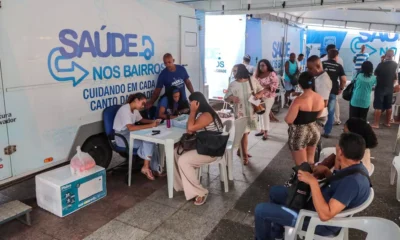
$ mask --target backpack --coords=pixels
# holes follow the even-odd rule
[[[311,190],[309,185],[305,183],[298,180],[297,176],[298,170],[306,171],[312,173],[311,166],[307,163],[302,163],[301,165],[293,168],[295,174],[293,182],[291,186],[288,190],[288,196],[286,202],[286,207],[296,210],[300,210],[305,208],[311,200]],[[365,172],[359,169],[350,169],[352,170],[342,171],[325,179],[320,181],[320,185],[321,189],[330,184],[331,182],[339,180],[347,176],[359,173],[367,177],[371,188],[372,186],[368,173]]]
[[[298,210],[303,209],[307,202],[309,198],[311,191],[310,186],[307,184],[298,180],[297,173],[298,175],[298,170],[306,171],[307,172],[312,173],[312,170],[310,165],[306,162],[305,162],[301,164],[301,165],[293,167],[294,173],[293,179],[291,185],[288,189],[288,196],[286,200],[286,206],[292,209]]]

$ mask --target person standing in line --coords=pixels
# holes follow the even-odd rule
[[[354,72],[355,70],[354,76],[360,72],[361,71],[361,67],[364,62],[368,60],[369,56],[369,54],[367,53],[365,53],[366,48],[365,45],[362,45],[361,47],[361,51],[354,56],[353,61],[355,65],[354,66]]]
[[[336,125],[340,125],[341,124],[340,115],[340,107],[339,102],[337,97],[336,99],[335,112],[334,117],[334,121]],[[336,62],[340,64],[344,69],[344,63],[342,58],[338,55],[335,59]],[[331,44],[326,47],[326,52],[328,53],[330,49],[336,49],[336,45],[332,44]],[[326,54],[323,55],[325,56],[321,57],[321,62],[329,60],[328,59],[328,55]]]
[[[362,64],[360,72],[353,81],[355,81],[355,85],[350,103],[350,118],[360,118],[366,121],[367,119],[367,115],[369,110],[372,88],[372,87],[376,85],[376,76],[373,75],[373,65],[370,61],[366,61]]]
[[[324,127],[324,133],[322,136],[328,139],[331,132],[334,122],[334,116],[336,104],[336,100],[337,96],[341,94],[346,84],[346,76],[342,65],[341,65],[335,61],[338,55],[338,49],[329,49],[328,56],[329,60],[322,62],[323,67],[330,77],[332,84],[332,89],[329,97],[328,106],[328,118],[327,122]],[[340,77],[340,87],[337,80]]]
[[[165,68],[161,72],[158,78],[157,82],[156,87],[152,95],[151,100],[146,103],[146,108],[152,107],[155,102],[158,98],[163,87],[167,89],[173,86],[177,87],[180,91],[182,95],[182,99],[187,100],[186,93],[186,86],[191,94],[194,90],[188,74],[186,70],[183,66],[174,64],[175,60],[170,53],[166,53],[163,57]]]
[[[374,128],[379,128],[381,113],[382,115],[382,111],[386,111],[386,121],[384,125],[387,127],[390,127],[390,123],[392,111],[392,101],[394,86],[398,78],[397,72],[397,63],[393,59],[395,54],[393,50],[389,49],[385,55],[385,61],[379,64],[375,70],[375,74],[377,78],[377,81],[375,89],[374,106],[375,111],[374,116],[374,123],[370,126]]]
[[[246,68],[252,76],[254,73],[254,66],[252,65],[250,65],[251,57],[249,54],[246,54],[243,58],[243,63],[246,67]]]
[[[268,132],[270,129],[270,112],[275,100],[276,90],[279,85],[279,80],[270,62],[265,59],[263,59],[258,62],[258,64],[255,75],[256,79],[264,89],[262,99],[265,104],[265,113],[260,116],[260,124],[261,132],[257,133],[256,136],[264,136],[261,138],[265,141],[268,137]]]
[[[289,134],[288,141],[288,145],[296,165],[297,166],[301,165],[303,162],[307,162],[313,166],[316,147],[320,139],[320,132],[316,121],[321,114],[325,106],[323,98],[318,94],[312,90],[314,88],[315,80],[313,76],[308,72],[303,72],[299,78],[299,84],[303,91],[304,92],[293,101],[285,118],[285,122],[289,125],[288,134]]]
[[[305,70],[303,65],[302,63],[304,59],[304,54],[300,53],[297,58],[297,60],[296,60],[299,71],[299,72],[303,72]]]
[[[323,126],[325,124],[328,113],[327,107],[330,94],[332,87],[332,82],[329,76],[324,70],[322,66],[322,64],[319,57],[315,55],[313,55],[307,59],[307,66],[308,72],[314,76],[315,78],[315,86],[314,91],[321,95],[323,97],[324,101],[324,105],[325,107],[320,117],[318,122]]]
[[[255,113],[251,103],[249,101],[250,97],[254,97],[260,99],[264,92],[263,87],[259,83],[259,82],[252,78],[250,74],[246,68],[244,64],[238,64],[233,67],[232,73],[233,72],[236,80],[229,85],[227,92],[224,98],[226,102],[230,102],[234,107],[235,119],[244,117],[248,117],[248,120],[245,132],[242,138],[241,143],[243,154],[243,161],[244,165],[248,165],[249,160],[252,156],[248,152],[248,136],[251,130],[256,130],[256,122],[257,116]],[[252,96],[252,92],[251,88],[250,81],[254,89],[255,96]],[[238,150],[237,155],[240,156],[239,149]]]
[[[291,93],[295,91],[295,89],[293,85],[291,84],[291,80],[299,71],[296,60],[296,55],[295,53],[291,53],[288,61],[286,61],[285,66],[284,83],[286,92],[285,95],[285,106],[288,107],[289,107],[289,97]]]

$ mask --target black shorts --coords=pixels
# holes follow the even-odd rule
[[[374,109],[381,110],[387,110],[392,108],[392,103],[393,93],[384,93],[375,91],[374,101],[373,103]]]

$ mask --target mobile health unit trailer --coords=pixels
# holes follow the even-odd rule
[[[69,160],[75,152],[76,146],[80,145],[84,151],[91,151],[99,166],[107,167],[112,158],[112,151],[103,132],[102,115],[103,109],[112,105],[124,103],[128,95],[137,92],[143,92],[150,98],[159,74],[165,67],[162,62],[162,55],[169,51],[175,56],[176,62],[186,67],[195,90],[203,91],[204,84],[200,74],[200,60],[198,44],[198,28],[195,17],[195,10],[183,5],[161,0],[38,0],[0,0],[0,173],[0,186],[51,167]]]

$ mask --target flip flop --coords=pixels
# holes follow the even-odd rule
[[[255,136],[259,137],[257,136],[263,136],[264,133],[262,132],[258,132],[260,133],[256,133]]]
[[[205,203],[208,196],[208,194],[206,194],[206,195],[202,197],[200,196],[198,196],[195,198],[194,205],[199,206],[203,205]],[[200,198],[204,199],[200,202],[197,202],[198,197],[199,198]]]
[[[247,157],[250,158],[253,156],[249,154],[248,155],[247,153]],[[237,156],[241,157],[240,156],[240,152],[237,152]],[[245,156],[244,155],[244,157],[245,157]]]
[[[160,173],[156,171],[154,171],[153,174],[154,177],[163,177],[167,176],[166,172],[162,172]]]
[[[391,126],[391,124],[383,124],[384,126],[390,128]]]
[[[371,126],[370,124],[371,128],[375,129],[379,129],[379,126],[376,126],[371,124]]]
[[[142,168],[141,173],[143,174],[150,180],[152,181],[156,179],[154,177],[151,170],[150,169],[144,170]]]

